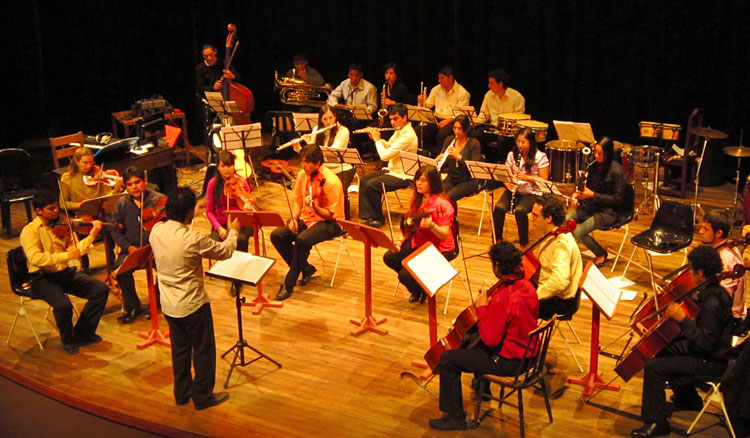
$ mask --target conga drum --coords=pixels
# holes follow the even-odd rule
[[[678,141],[679,137],[681,129],[682,129],[680,125],[674,124],[668,124],[664,123],[661,127],[661,138],[664,140]]]
[[[660,138],[661,129],[662,125],[659,123],[647,121],[639,121],[639,129],[640,137],[645,138]]]
[[[540,121],[532,120],[519,120],[517,123],[519,130],[523,128],[530,128],[534,134],[537,143],[540,144],[544,143],[546,141],[547,135],[548,124]]]

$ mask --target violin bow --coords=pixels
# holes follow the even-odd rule
[[[73,232],[72,223],[70,216],[68,212],[65,196],[62,196],[63,206],[65,213],[70,233],[71,238],[76,246],[77,248],[78,242],[77,235]],[[57,181],[60,192],[63,193],[62,189],[62,185],[59,179]]]

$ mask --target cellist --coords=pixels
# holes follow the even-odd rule
[[[712,282],[692,295],[700,310],[695,320],[689,319],[680,304],[673,302],[665,309],[664,316],[676,320],[681,328],[681,334],[664,348],[658,355],[645,363],[643,383],[641,418],[645,424],[631,432],[631,438],[647,438],[670,435],[669,418],[672,412],[678,410],[701,410],[702,401],[695,389],[694,376],[721,376],[725,369],[731,347],[732,325],[732,299],[716,281]],[[722,263],[717,251],[712,246],[704,245],[696,248],[687,255],[691,273],[696,284],[700,284],[722,271]],[[668,382],[673,391],[672,407],[666,402],[665,387]]]
[[[442,417],[429,420],[430,428],[441,430],[462,430],[466,428],[466,416],[464,411],[461,387],[461,373],[490,374],[502,376],[512,375],[519,371],[525,352],[533,347],[528,342],[528,334],[536,328],[539,308],[536,292],[532,284],[524,278],[521,266],[521,252],[508,242],[499,242],[492,246],[489,253],[494,273],[500,281],[488,291],[481,292],[475,301],[478,319],[477,325],[480,338],[475,344],[467,348],[452,349],[442,353],[438,367],[440,376],[440,395],[439,408],[444,413]]]
[[[149,242],[149,232],[142,226],[146,219],[144,211],[155,208],[165,196],[158,192],[148,189],[145,172],[130,166],[123,175],[127,195],[118,199],[113,214],[113,222],[121,226],[114,233],[115,243],[122,249],[115,263],[115,270],[124,262],[125,258]],[[143,312],[140,301],[135,289],[135,282],[133,276],[133,270],[119,274],[116,278],[122,292],[123,312],[116,320],[121,324],[129,324],[135,321]],[[159,302],[157,284],[157,303]]]

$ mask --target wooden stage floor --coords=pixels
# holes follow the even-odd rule
[[[199,413],[190,404],[179,407],[173,402],[170,349],[157,345],[138,351],[138,332],[151,328],[145,317],[130,325],[117,324],[121,301],[112,296],[98,330],[104,341],[73,356],[64,353],[50,315],[50,323],[43,319],[46,307],[42,301],[28,304],[33,322],[46,346],[40,351],[25,320],[19,320],[10,344],[0,343],[0,366],[80,400],[198,435],[221,436],[392,436],[491,436],[514,437],[519,435],[518,412],[510,406],[495,411],[475,431],[447,433],[429,430],[427,419],[439,416],[437,378],[424,389],[399,375],[405,371],[420,372],[409,365],[413,359],[421,358],[428,348],[427,305],[410,304],[403,286],[393,296],[397,277],[380,261],[384,250],[373,250],[373,315],[387,318],[385,336],[369,332],[354,338],[349,319],[364,317],[363,245],[348,239],[346,243],[360,272],[342,253],[334,287],[328,287],[339,244],[324,242],[309,258],[319,271],[308,286],[297,288],[281,309],[265,309],[258,315],[243,311],[244,334],[249,343],[284,365],[279,369],[265,359],[234,371],[229,385],[230,401]],[[565,384],[567,375],[582,376],[559,335],[554,335],[548,359],[555,364],[550,384],[553,391],[567,387],[558,398],[551,400],[554,422],[549,424],[541,395],[525,393],[526,431],[529,437],[592,436],[625,436],[638,425],[642,381],[640,374],[616,391],[604,391],[592,400],[600,406],[580,402],[581,386]],[[226,282],[206,278],[206,287],[211,296],[218,356],[234,345],[238,336],[234,302]],[[477,236],[483,197],[479,195],[458,202],[464,252],[474,255],[486,251],[490,242],[489,217],[485,214],[481,235]],[[601,344],[607,344],[625,332],[628,319],[648,285],[649,273],[631,266],[628,277],[637,283],[628,289],[640,292],[633,301],[621,301],[612,320],[602,322]],[[471,300],[458,281],[454,282],[446,314],[442,313],[448,289],[443,289],[438,298],[438,333],[444,336],[453,319]],[[570,344],[586,370],[589,365],[591,303],[585,300],[572,324],[583,342]],[[0,273],[0,337],[6,338],[17,304],[17,297],[10,292],[5,263]],[[262,207],[289,216],[280,184],[264,181],[254,192]],[[485,279],[494,283],[488,259],[479,257],[466,261],[473,294]],[[729,206],[734,186],[701,189],[703,206]],[[274,296],[287,268],[280,258],[263,281],[266,293]],[[655,272],[662,276],[683,263],[683,253],[654,257]],[[196,168],[179,169],[181,184],[192,184],[200,193],[203,174]],[[596,232],[597,239],[616,252],[625,231]],[[674,431],[683,435],[695,412],[680,412],[672,419]],[[606,382],[614,378],[614,359],[599,356],[599,368]],[[218,359],[216,391],[220,391],[229,369],[229,360]],[[409,196],[406,190],[400,192],[401,207],[394,194],[388,194],[391,207],[397,212],[405,211]],[[653,218],[643,214],[631,224],[631,235],[645,229]],[[17,234],[25,218],[22,205],[13,206],[14,230]],[[506,222],[506,240],[518,240],[512,215]],[[143,303],[147,302],[144,272],[135,275]],[[98,248],[92,255],[92,267],[104,266],[103,252]],[[3,253],[19,244],[18,237],[0,241]],[[724,429],[714,428],[695,436],[706,437],[726,436]],[[464,376],[464,398],[468,411],[471,396],[469,386],[470,376]],[[615,273],[610,273],[611,261],[603,271],[610,278],[621,274],[625,263],[618,263]],[[208,223],[201,219],[195,227],[208,232]],[[245,286],[243,294],[251,298],[257,291]],[[279,257],[268,241],[268,257]],[[356,193],[352,198],[352,213],[357,211]],[[619,341],[610,350],[623,349],[624,341]],[[627,241],[623,252],[628,255],[633,247]],[[569,328],[562,326],[566,337],[572,339]],[[167,323],[160,317],[161,328]]]

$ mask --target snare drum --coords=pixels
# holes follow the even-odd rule
[[[645,138],[659,138],[662,126],[662,125],[658,123],[646,121],[640,121],[639,124],[640,137]]]
[[[661,153],[661,148],[654,146],[643,145],[641,146],[636,146],[632,147],[629,157],[634,164],[636,166],[644,168],[650,168],[655,166]]]
[[[634,174],[634,169],[629,157],[632,150],[633,145],[632,144],[615,141],[614,144],[615,152],[615,156],[622,166],[626,181],[632,185],[635,179]]]
[[[680,125],[674,124],[668,124],[664,123],[666,124],[662,124],[661,131],[661,138],[667,140],[678,141],[679,137],[681,129],[682,129]]]
[[[515,136],[518,129],[517,121],[524,120],[530,120],[531,116],[527,114],[519,113],[502,113],[498,115],[497,127],[500,135],[511,137]]]
[[[584,158],[581,152],[585,144],[579,142],[568,140],[554,140],[546,143],[546,153],[550,162],[550,181],[574,184],[576,181],[576,166],[580,172],[585,170],[585,165]]]
[[[519,130],[523,128],[530,128],[534,134],[537,143],[541,144],[546,141],[547,135],[548,124],[546,123],[534,120],[519,120],[517,123]]]

